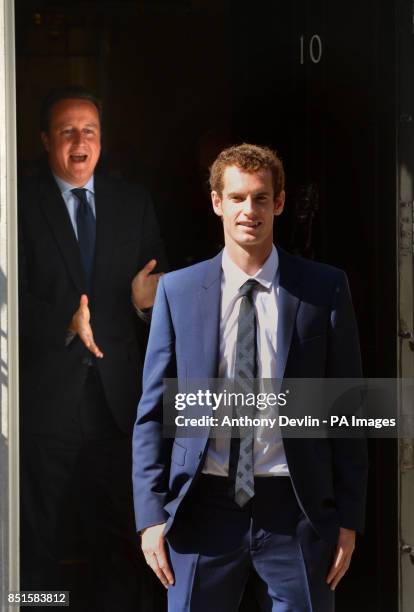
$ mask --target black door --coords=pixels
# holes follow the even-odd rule
[[[37,137],[37,113],[41,99],[52,86],[74,82],[93,88],[103,99],[105,107],[103,171],[147,184],[154,195],[169,251],[171,267],[180,267],[212,255],[221,246],[221,227],[211,212],[207,185],[208,167],[221,147],[234,142],[250,141],[274,146],[280,152],[287,170],[287,209],[276,229],[276,238],[289,251],[344,267],[349,277],[361,334],[365,375],[375,377],[395,376],[396,302],[396,126],[396,13],[394,0],[340,2],[336,0],[221,0],[162,0],[73,2],[16,0],[17,78],[19,164],[23,174],[37,171],[33,159],[41,155]],[[391,612],[397,609],[397,463],[395,442],[378,440],[371,443],[371,466],[366,535],[359,541],[351,572],[338,590],[337,611]],[[252,612],[254,604],[247,603],[244,608]]]

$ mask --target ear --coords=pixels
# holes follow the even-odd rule
[[[283,211],[285,202],[285,192],[283,189],[275,199],[274,204],[274,214],[275,216],[279,216]]]
[[[47,152],[49,152],[49,138],[47,133],[45,132],[41,132],[41,139],[44,147]]]
[[[219,195],[216,191],[212,191],[211,194],[213,209],[216,215],[220,216],[221,217],[223,216],[222,209],[222,203],[221,199]]]

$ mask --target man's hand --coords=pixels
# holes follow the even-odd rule
[[[73,316],[69,329],[73,333],[78,335],[87,348],[98,358],[102,358],[103,354],[95,343],[92,330],[90,323],[90,313],[88,305],[88,299],[87,295],[82,295],[80,299],[80,304],[78,309]]]
[[[149,527],[142,531],[141,536],[141,545],[147,563],[155,573],[161,582],[167,589],[169,585],[174,585],[174,577],[168,561],[163,533],[165,527],[165,523]]]
[[[156,267],[157,263],[156,259],[152,259],[137,273],[132,282],[132,297],[134,305],[141,310],[153,307],[158,282],[163,273],[151,274],[152,270]]]
[[[326,581],[330,586],[331,590],[335,590],[337,585],[347,571],[350,565],[352,555],[355,548],[355,539],[356,535],[355,531],[341,527],[339,533],[337,547],[334,561],[331,567],[328,575]]]

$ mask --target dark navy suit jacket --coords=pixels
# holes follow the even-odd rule
[[[84,384],[90,354],[78,337],[67,347],[65,341],[71,318],[78,308],[81,293],[89,293],[92,326],[95,340],[106,357],[96,363],[108,403],[117,425],[125,434],[130,434],[136,417],[136,407],[140,394],[140,380],[142,368],[142,338],[146,332],[146,324],[141,322],[133,307],[131,299],[131,282],[137,272],[152,258],[157,258],[161,271],[166,269],[165,255],[149,194],[143,188],[95,175],[96,237],[96,251],[92,292],[87,292],[79,247],[63,198],[49,170],[20,184],[19,203],[19,256],[20,402],[23,428],[31,433],[52,434],[65,432],[76,415]]]
[[[144,368],[143,389],[133,436],[133,470],[134,500],[137,530],[141,530],[152,525],[167,522],[165,533],[172,527],[177,510],[201,471],[208,446],[208,435],[202,437],[166,439],[163,435],[163,416],[162,399],[164,378],[197,379],[216,377],[218,367],[221,288],[221,253],[212,259],[166,275],[160,281],[153,313],[149,340]],[[277,358],[276,378],[357,378],[361,376],[361,366],[358,333],[346,276],[343,272],[333,267],[292,256],[279,249],[279,280]],[[319,534],[326,540],[335,544],[339,526],[363,531],[367,472],[367,455],[365,441],[360,439],[310,439],[284,438],[284,445],[291,478],[300,505]]]

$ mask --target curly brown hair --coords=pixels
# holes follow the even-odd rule
[[[216,191],[221,197],[223,188],[223,178],[226,167],[235,166],[244,171],[249,173],[253,173],[263,169],[268,169],[271,171],[274,190],[274,198],[278,197],[284,188],[285,180],[285,175],[282,162],[277,153],[268,147],[245,143],[230,147],[223,150],[218,156],[210,168],[210,177],[209,179],[211,191]]]

